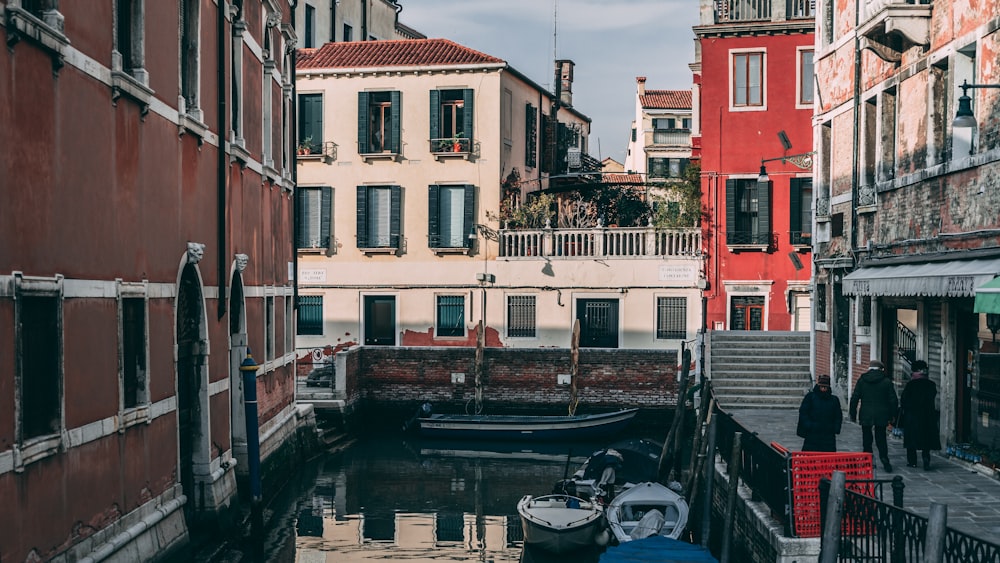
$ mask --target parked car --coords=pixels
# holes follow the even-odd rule
[[[311,370],[306,379],[306,385],[310,387],[328,387],[332,386],[333,382],[335,368],[333,364],[325,364]]]

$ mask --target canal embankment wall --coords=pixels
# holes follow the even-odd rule
[[[438,412],[463,411],[476,400],[476,349],[463,347],[357,347],[338,352],[335,389],[345,402],[345,412],[352,412],[362,404],[373,408],[410,409],[429,400]],[[632,350],[583,349],[578,352],[576,387],[581,410],[633,407],[660,410],[674,407],[677,401],[679,352],[675,350]],[[571,399],[572,354],[570,348],[530,349],[487,348],[483,350],[481,382],[483,404],[493,412],[541,411],[566,408]]]

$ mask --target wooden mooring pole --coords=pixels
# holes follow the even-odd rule
[[[846,474],[841,471],[833,471],[825,518],[824,527],[822,531],[819,563],[836,563],[838,559],[842,524],[843,509],[845,494]]]
[[[944,553],[945,539],[947,528],[947,505],[939,503],[932,502],[930,506],[926,536],[925,549],[923,563],[942,563],[944,560]]]
[[[726,512],[720,563],[731,563],[731,548],[734,524],[735,509],[741,464],[742,454],[741,439],[742,441],[742,432],[735,432],[733,436],[733,443],[731,456],[728,463],[729,477]]]

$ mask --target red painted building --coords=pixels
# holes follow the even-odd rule
[[[215,3],[210,0],[74,2],[54,0],[8,0],[0,3],[0,147],[0,383],[0,560],[155,559],[214,526],[242,494],[257,442],[266,469],[278,463],[285,440],[300,424],[294,401],[292,241],[294,158],[291,151],[294,36],[290,3],[274,0]],[[256,374],[259,426],[246,429],[240,368],[249,344],[261,369]]]
[[[703,243],[706,261],[707,328],[717,330],[810,330],[812,183],[811,177],[813,88],[812,62],[814,21],[809,0],[753,1],[719,0],[701,3],[701,24],[694,29],[698,46],[694,72],[695,121],[692,156],[701,166],[703,206],[708,215],[703,224]],[[767,178],[760,177],[762,164],[766,166]]]

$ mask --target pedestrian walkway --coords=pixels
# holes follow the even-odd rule
[[[930,502],[936,502],[948,505],[947,522],[949,527],[991,542],[996,542],[1000,535],[1000,480],[985,475],[971,468],[970,464],[944,456],[942,451],[932,454],[931,471],[906,467],[906,453],[901,439],[890,436],[888,441],[890,461],[895,472],[886,473],[879,462],[875,464],[875,478],[889,479],[896,475],[902,476],[904,481],[904,508],[924,517],[928,517]],[[776,442],[793,451],[801,449],[802,441],[795,433],[798,413],[796,409],[730,409],[726,410],[743,426],[758,435],[765,443]],[[862,443],[860,426],[845,419],[841,433],[837,438],[838,451],[861,451]],[[887,489],[886,500],[891,502],[891,494]]]

